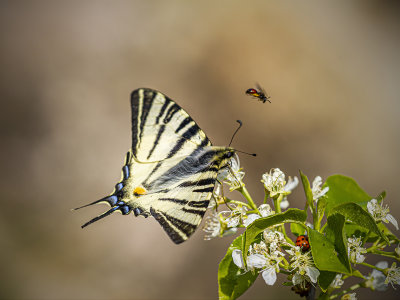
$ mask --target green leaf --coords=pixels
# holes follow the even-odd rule
[[[304,235],[306,230],[306,226],[299,223],[291,223],[290,226],[291,231],[295,236]]]
[[[312,253],[315,265],[321,271],[329,271],[339,273],[343,273],[351,275],[351,270],[347,264],[343,263],[341,259],[338,258],[338,253],[336,252],[334,244],[329,240],[322,234],[315,230],[308,228],[309,238]]]
[[[369,231],[369,229],[363,227],[352,223],[346,223],[344,227],[345,233],[347,237],[351,237],[353,236],[360,237],[364,240],[366,236]],[[400,241],[395,234],[394,234],[382,223],[378,223],[377,226],[380,232],[386,236],[389,240],[394,240],[398,242]],[[369,243],[373,243],[377,241],[382,236],[372,232],[368,235],[368,239],[364,242]]]
[[[384,200],[384,199],[386,196],[386,191],[383,191],[376,197],[375,198],[379,203]]]
[[[365,228],[373,232],[378,235],[388,243],[390,243],[388,239],[379,229],[376,223],[370,214],[367,212],[360,206],[354,203],[346,203],[335,207],[331,209],[331,214],[337,213],[341,214],[345,217],[347,221],[350,221],[355,224]]]
[[[373,198],[365,192],[352,178],[341,175],[333,175],[328,177],[324,185],[329,187],[329,191],[325,194],[327,203],[326,210],[326,214],[329,214],[330,210],[334,207],[341,204],[351,202],[356,203],[365,208],[368,201],[369,201]]]
[[[300,174],[302,182],[306,197],[307,201],[307,206],[313,207],[313,196],[309,181],[306,175],[301,172],[303,171],[300,171]]]
[[[362,273],[355,269],[352,269],[352,276],[359,277],[357,278],[365,279],[365,278],[362,274]]]
[[[332,282],[335,278],[337,273],[333,272],[325,271],[320,271],[320,274],[318,278],[318,283],[322,291],[325,293]]]
[[[319,198],[317,206],[318,220],[318,224],[320,224],[324,215],[325,210],[327,205],[326,197],[324,196],[320,198]]]
[[[340,214],[333,214],[328,217],[327,221],[328,223],[327,230],[333,232],[333,241],[335,249],[338,254],[338,259],[345,265],[347,269],[351,269],[350,261],[349,261],[347,249],[347,239],[344,234],[343,229],[345,222],[345,217]]]
[[[257,236],[261,233],[267,228],[285,223],[292,222],[304,223],[307,217],[306,213],[302,210],[292,208],[282,213],[276,214],[263,218],[259,218],[249,225],[243,235],[244,242],[242,250],[244,259],[245,263],[247,258],[247,253],[250,245],[254,242]]]
[[[230,246],[225,256],[221,261],[219,265],[218,272],[219,295],[219,299],[236,299],[241,295],[253,284],[257,277],[258,273],[253,274],[252,272],[248,272],[244,274],[244,270],[239,269],[234,263],[232,257],[232,251],[235,249],[240,249],[242,245],[242,240],[243,236],[241,235],[236,238]]]
[[[321,292],[317,299],[318,300],[328,300],[330,299],[330,295],[323,292]]]

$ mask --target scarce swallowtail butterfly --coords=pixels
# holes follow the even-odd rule
[[[107,203],[112,207],[107,211],[84,224],[82,228],[117,211],[125,215],[132,213],[136,216],[153,216],[165,230],[174,243],[178,244],[183,242],[189,238],[200,224],[209,204],[216,181],[219,170],[228,165],[230,159],[235,153],[234,148],[213,146],[205,134],[187,113],[178,105],[164,94],[151,89],[141,88],[132,92],[131,97],[132,121],[132,148],[127,152],[121,178],[110,195],[77,209],[99,203]]]

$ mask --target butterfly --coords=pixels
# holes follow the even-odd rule
[[[271,102],[269,99],[271,98],[259,84],[256,84],[256,89],[251,88],[245,91],[246,94],[257,98],[264,103],[267,101],[271,103]]]
[[[126,216],[132,212],[135,216],[154,217],[163,228],[174,243],[178,244],[183,242],[189,238],[200,224],[209,204],[217,179],[218,172],[223,168],[228,166],[230,160],[235,153],[234,148],[213,146],[208,138],[192,118],[177,104],[165,95],[155,90],[143,88],[132,91],[131,96],[132,124],[132,148],[127,152],[121,178],[111,194],[92,203],[76,208],[78,209],[99,203],[107,203],[112,208],[84,224],[82,228],[115,212],[119,212]]]

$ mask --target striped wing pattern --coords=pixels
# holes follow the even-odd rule
[[[116,211],[120,212],[125,215],[133,211],[136,216],[141,215],[145,217],[152,216],[157,220],[175,243],[181,243],[190,237],[199,225],[208,206],[215,184],[218,171],[227,164],[235,152],[232,148],[212,146],[206,135],[186,112],[171,99],[157,91],[143,88],[133,91],[131,95],[132,121],[132,148],[128,151],[122,171],[121,180],[116,185],[112,194],[90,204],[106,202],[110,205],[111,209],[81,226],[84,227]]]

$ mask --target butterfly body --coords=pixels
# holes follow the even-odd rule
[[[139,89],[132,92],[131,97],[132,119],[132,148],[127,152],[122,172],[121,179],[115,186],[114,190],[110,195],[90,204],[101,203],[108,203],[112,208],[83,225],[84,227],[116,211],[126,215],[133,212],[135,216],[153,216],[161,225],[175,243],[181,243],[191,236],[200,223],[207,208],[215,185],[218,171],[228,164],[235,151],[231,148],[212,146],[208,138],[188,114],[173,101],[166,96],[154,90],[148,89]]]
[[[267,102],[265,101],[272,102],[269,100],[270,98],[262,87],[257,84],[256,87],[256,89],[252,88],[246,90],[246,94],[254,97],[257,98],[264,103]]]

